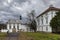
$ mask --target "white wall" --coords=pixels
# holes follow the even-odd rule
[[[19,28],[23,30],[22,31],[26,32],[31,30],[29,30],[30,28],[26,25],[21,25],[21,28]]]
[[[9,30],[9,32],[12,32],[13,27],[15,26],[16,30],[16,32],[20,30],[21,28],[21,31],[28,32],[26,31],[30,31],[30,29],[27,25],[15,24],[7,24],[7,30]],[[19,27],[19,30],[16,28]],[[10,28],[11,25],[11,30]]]
[[[9,31],[9,24],[7,24],[7,28]]]
[[[0,31],[3,32],[7,32],[9,30],[5,29],[1,29]]]
[[[37,18],[37,31],[41,31],[48,32],[52,32],[52,28],[50,26],[50,22],[52,18],[56,15],[55,12],[56,11],[51,11],[47,13],[48,14],[47,18],[48,16],[48,23],[46,25],[46,18],[45,20],[46,14],[43,15],[42,14],[43,18],[43,23],[42,25],[41,16]],[[45,29],[48,28],[48,31]],[[53,14],[52,15],[52,13],[53,13]],[[39,21],[38,22],[38,20],[39,20]],[[39,22],[41,23],[38,23]]]

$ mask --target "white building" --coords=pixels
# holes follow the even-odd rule
[[[8,20],[7,24],[6,22],[7,28],[7,29],[0,30],[3,32],[7,32],[7,31],[11,32],[15,31],[16,32],[21,31],[25,32],[29,31],[30,28],[26,25],[28,24],[24,24],[21,20],[9,19],[11,20]]]
[[[50,32],[52,32],[52,28],[50,26],[50,22],[52,18],[57,14],[54,14],[58,11],[60,11],[60,9],[58,8],[53,7],[49,7],[49,8],[44,11],[44,12],[37,16],[37,31]]]

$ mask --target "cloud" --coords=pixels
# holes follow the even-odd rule
[[[39,13],[41,8],[39,7],[44,7],[43,3],[41,2],[43,1],[37,0],[1,0],[0,7],[0,12],[1,14],[0,15],[2,15],[0,20],[5,20],[5,21],[11,18],[15,18],[13,19],[18,18],[19,18],[20,14],[24,17],[26,17],[28,13],[26,12],[29,12],[34,9],[35,11],[36,9],[36,14],[38,11]],[[41,4],[40,5],[40,3],[41,3]]]
[[[60,0],[52,0],[54,1],[50,0],[45,0],[47,1],[41,0],[0,0],[0,17],[1,15],[0,20],[4,20],[2,21],[6,20],[5,21],[12,18],[17,19],[19,19],[19,16],[22,15],[23,17],[27,17],[27,15],[28,13],[26,12],[31,12],[31,10],[35,10],[36,11],[36,15],[35,16],[39,15],[40,13],[44,11],[44,9],[46,9],[50,4],[54,4],[55,7],[60,7],[59,2],[60,4]],[[46,5],[47,4],[49,5]]]

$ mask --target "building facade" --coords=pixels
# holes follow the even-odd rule
[[[50,32],[52,32],[52,28],[50,26],[50,22],[52,18],[56,15],[55,13],[59,11],[60,11],[60,9],[58,8],[52,7],[50,7],[42,13],[38,16],[37,16],[36,20],[37,18],[37,31]]]
[[[27,29],[30,29],[27,25],[22,23],[21,20],[17,20],[11,19],[9,21],[8,19],[7,26],[7,30],[10,32],[16,32],[21,31],[25,32],[30,31]]]

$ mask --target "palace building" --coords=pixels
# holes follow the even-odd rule
[[[23,24],[21,20],[10,19],[9,21],[8,19],[7,26],[7,30],[9,30],[9,32],[13,32],[24,31],[25,32],[29,30],[26,30],[30,28],[25,24]]]
[[[55,13],[59,11],[60,11],[60,9],[55,7],[50,6],[50,7],[46,9],[46,10],[36,17],[37,21],[37,31],[50,32],[52,32],[52,28],[50,26],[50,22],[52,18],[56,15]]]
[[[28,24],[24,23],[25,22],[19,19],[10,19],[6,22],[8,23],[4,23],[6,24],[6,28],[5,29],[1,29],[1,32],[8,32],[6,31],[12,32],[16,32],[21,31],[26,32],[30,32],[30,27],[28,27]]]

